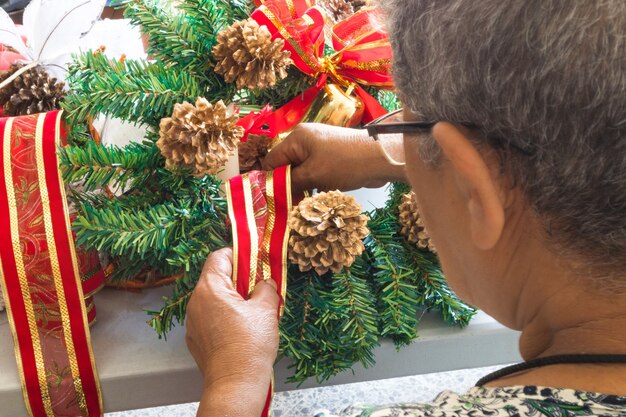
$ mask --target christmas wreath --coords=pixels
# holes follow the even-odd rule
[[[58,108],[59,102],[65,112],[68,144],[59,150],[63,178],[70,187],[69,197],[77,213],[73,226],[78,247],[98,251],[111,287],[138,288],[170,284],[173,292],[161,308],[150,312],[149,323],[161,337],[185,317],[186,305],[208,253],[231,244],[226,204],[218,175],[235,157],[241,170],[259,169],[262,158],[300,121],[314,121],[357,127],[382,112],[399,108],[389,71],[391,52],[381,25],[382,13],[366,1],[348,0],[292,1],[270,0],[256,4],[246,0],[182,0],[175,7],[164,1],[136,0],[125,5],[125,16],[147,36],[149,59],[111,58],[100,48],[76,55],[67,75],[68,92],[58,87],[59,83],[41,68],[13,66],[2,77],[15,79],[0,95],[5,114],[29,114]],[[439,267],[434,248],[420,220],[408,186],[393,183],[385,207],[365,213],[353,198],[337,191],[312,195],[294,207],[290,219],[288,291],[280,327],[280,354],[293,360],[293,382],[315,377],[322,381],[360,362],[366,367],[374,363],[373,351],[382,337],[392,338],[399,348],[416,339],[419,316],[426,310],[438,311],[448,323],[464,327],[475,313],[450,291]],[[100,137],[93,122],[103,117],[137,123],[146,135],[122,147]],[[369,49],[374,57],[355,51]]]

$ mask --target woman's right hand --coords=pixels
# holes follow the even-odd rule
[[[345,191],[366,187],[372,188],[379,187],[390,181],[405,181],[404,168],[390,165],[375,140],[371,139],[365,130],[352,129],[320,124],[299,124],[286,139],[269,152],[263,162],[263,169],[271,170],[283,165],[292,164],[292,188],[295,194],[316,188],[321,191],[333,190],[337,189]]]

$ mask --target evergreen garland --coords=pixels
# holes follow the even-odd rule
[[[149,324],[164,338],[175,324],[184,322],[186,307],[207,255],[232,241],[227,223],[226,203],[220,191],[220,181],[211,176],[196,178],[187,170],[168,171],[156,143],[159,120],[170,115],[175,104],[202,96],[212,102],[221,99],[243,106],[283,105],[307,88],[311,80],[292,67],[288,76],[273,88],[261,91],[237,90],[213,72],[212,50],[217,33],[231,23],[248,17],[255,5],[245,0],[185,0],[176,10],[168,11],[157,0],[134,0],[126,9],[126,16],[141,27],[150,40],[150,52],[156,61],[112,60],[99,51],[87,52],[75,57],[68,76],[70,91],[63,106],[68,124],[69,145],[60,150],[61,169],[66,183],[73,185],[70,195],[78,211],[73,227],[79,244],[89,250],[98,250],[113,266],[112,281],[131,279],[138,275],[176,277],[171,296],[166,298],[161,309],[150,312]],[[410,190],[404,185],[397,184],[390,187],[390,197],[386,207],[369,212],[371,233],[365,240],[365,253],[350,267],[337,274],[318,275],[314,271],[303,273],[290,266],[285,311],[280,324],[280,355],[292,360],[294,373],[290,380],[298,383],[310,377],[325,380],[359,362],[366,367],[374,364],[373,351],[382,337],[391,337],[399,348],[417,338],[418,317],[426,310],[436,310],[449,324],[465,326],[476,311],[461,302],[448,288],[435,256],[408,243],[399,235],[398,210],[402,195]],[[105,146],[90,139],[86,124],[100,114],[146,125],[149,131],[143,141],[122,147]],[[373,91],[388,111],[399,107],[395,93]]]
[[[107,58],[103,53],[97,51],[85,53],[77,57],[69,69],[67,80],[71,89],[62,106],[67,112],[67,119],[70,125],[84,122],[101,114],[137,123],[157,126],[163,115],[170,114],[175,103],[193,100],[207,91],[188,72],[170,71],[161,62],[151,63],[133,60],[115,60]]]

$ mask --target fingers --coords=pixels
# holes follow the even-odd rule
[[[305,165],[299,166],[292,168],[291,173],[291,191],[294,196],[298,196],[305,192],[313,189],[314,188],[319,188],[319,185],[313,184],[309,173]]]
[[[277,287],[275,281],[271,279],[266,281],[261,281],[257,283],[253,292],[251,295],[250,300],[254,302],[266,304],[273,309],[277,309],[280,301],[280,297],[277,292]]]
[[[292,142],[296,138],[292,135],[269,152],[262,162],[262,167],[264,171],[269,171],[285,165],[292,165],[291,175],[292,193],[298,195],[315,187],[312,182],[307,162],[305,152],[300,145],[294,145],[288,142],[291,138]]]
[[[301,163],[301,161],[295,162],[290,157],[290,152],[287,148],[291,147],[283,142],[270,151],[262,161],[262,166],[263,170],[268,171],[275,169],[281,166],[292,164]]]
[[[302,136],[298,137],[296,131],[287,137],[284,141],[272,149],[262,161],[262,166],[264,170],[272,170],[285,165],[298,165],[304,162],[307,158],[307,156],[301,142]]]

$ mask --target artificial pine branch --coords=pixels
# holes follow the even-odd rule
[[[476,313],[476,309],[466,304],[461,300],[454,293],[449,287],[442,272],[435,255],[429,252],[420,250],[407,242],[403,242],[410,256],[409,261],[418,274],[413,276],[419,303],[423,305],[430,310],[439,311],[444,319],[449,323],[463,327],[467,325]]]
[[[378,322],[374,299],[368,279],[369,267],[363,259],[357,259],[354,265],[338,274],[328,274],[322,277],[313,271],[299,274],[295,268],[291,270],[291,278],[284,317],[281,323],[281,353],[293,360],[294,375],[288,380],[291,382],[301,382],[314,375],[319,383],[351,367],[356,362],[361,362],[365,368],[374,364],[373,350],[378,344]]]
[[[302,72],[293,66],[288,69],[288,76],[282,80],[279,80],[274,87],[261,90],[249,91],[244,91],[240,92],[240,97],[237,101],[243,104],[267,103],[277,109],[298,96],[311,86],[311,79],[308,77],[303,77]]]
[[[67,142],[67,146],[84,146],[85,144],[93,139],[88,127],[88,123],[65,123]],[[67,112],[62,115],[65,120]]]
[[[418,272],[406,266],[407,255],[397,233],[398,226],[397,221],[387,210],[380,210],[371,214],[372,219],[369,224],[370,234],[365,240],[366,249],[373,265],[373,277],[377,287],[377,296],[379,304],[381,335],[391,337],[398,347],[408,344],[417,337],[418,298],[411,277]]]
[[[160,339],[161,338],[167,340],[167,335],[175,326],[176,322],[183,324],[186,313],[187,305],[192,294],[192,289],[179,296],[174,295],[171,297],[164,297],[164,307],[160,310],[148,310],[147,312],[151,317],[148,321],[148,325],[154,329]]]
[[[319,341],[323,340],[327,343],[334,345],[333,340],[325,340],[319,321],[322,315],[328,316],[333,314],[328,300],[320,293],[333,291],[329,284],[313,271],[300,273],[296,267],[290,267],[289,272],[289,282],[284,314],[280,324],[280,342],[279,353],[293,360],[291,367],[294,371],[294,375],[287,380],[291,382],[301,382],[312,376],[322,377],[320,373],[328,370],[319,350]]]
[[[142,32],[148,35],[149,39],[148,53],[152,55],[162,63],[170,70],[176,72],[187,72],[197,79],[203,79],[211,70],[211,40],[203,37],[197,31],[199,25],[191,24],[183,13],[171,14],[165,11],[159,1],[151,0],[136,0],[128,4],[124,12],[125,17],[130,19],[132,23],[141,27]]]
[[[187,273],[194,266],[203,263],[211,252],[211,248],[201,240],[197,239],[189,239],[184,241],[180,241],[176,246],[172,248],[172,255],[166,260],[170,265],[184,269]]]
[[[80,202],[81,205],[91,206],[95,209],[109,209],[114,210],[143,209],[158,204],[162,199],[162,194],[153,192],[149,190],[142,190],[142,192],[134,191],[128,192],[122,195],[110,195],[101,191],[90,192],[80,191],[76,189],[70,188],[68,198],[74,202]]]
[[[156,181],[160,187],[156,190],[164,193],[161,203],[144,208],[128,207],[112,204],[99,208],[83,204],[82,209],[74,223],[78,245],[103,252],[114,258],[121,257],[131,262],[144,261],[149,256],[153,262],[150,266],[156,269],[171,270],[174,265],[190,271],[195,265],[202,263],[205,256],[211,251],[227,246],[229,241],[229,233],[226,223],[226,206],[224,198],[220,196],[219,181],[212,177],[198,178],[185,175],[179,176],[167,170],[157,170]],[[199,243],[192,245],[194,241]]]
[[[70,124],[82,123],[101,114],[137,123],[143,123],[157,127],[161,118],[170,115],[175,104],[184,101],[194,101],[203,92],[196,79],[186,72],[168,70],[162,63],[150,63],[134,60],[113,60],[98,52],[88,52],[76,57],[70,66],[67,80],[71,90],[62,106],[67,111],[67,119]]]
[[[81,182],[81,188],[85,191],[91,191],[108,186],[116,188],[124,188],[128,185],[132,187],[139,187],[152,177],[155,169],[162,164],[162,158],[159,150],[154,144],[131,143],[123,148],[115,146],[108,146],[98,145],[93,141],[89,141],[81,146],[66,146],[59,149],[59,159],[64,181],[68,183]]]
[[[403,195],[412,191],[410,185],[403,183],[391,183],[388,188],[389,197],[386,203],[385,207],[389,212],[392,216],[397,217],[399,214],[399,207],[402,201]]]
[[[215,44],[217,34],[222,30],[236,21],[243,20],[249,17],[255,6],[252,1],[242,0],[188,0],[177,5],[178,9],[184,12],[186,18],[194,29],[195,34],[205,42],[208,49],[211,49]]]
[[[185,238],[185,231],[189,218],[189,204],[180,206],[167,202],[160,205],[156,205],[144,210],[101,209],[97,210],[88,206],[84,206],[72,227],[76,233],[76,244],[90,250],[95,250],[109,254],[114,257],[122,257],[130,262],[145,261],[147,256],[164,261],[169,253],[172,243]]]
[[[378,345],[378,312],[376,311],[373,290],[369,282],[370,266],[363,258],[359,256],[352,266],[333,276],[332,305],[340,314],[345,322],[340,333],[342,347],[348,350],[353,350],[352,354],[356,361],[360,362],[366,367],[374,365],[373,348]]]
[[[411,285],[416,291],[418,304],[430,310],[439,311],[446,322],[463,327],[467,325],[476,312],[476,310],[459,299],[449,287],[441,270],[437,256],[430,252],[421,250],[408,242],[399,234],[400,227],[397,221],[399,214],[398,208],[402,200],[402,196],[412,190],[407,184],[395,183],[390,186],[390,197],[385,208],[390,224],[395,223],[395,242],[404,248],[405,256],[402,264],[409,268],[414,273],[409,276]]]
[[[186,311],[188,303],[201,272],[201,268],[182,273],[182,278],[175,282],[172,296],[163,298],[164,305],[159,311],[146,311],[152,317],[148,320],[148,324],[157,332],[159,338],[167,339],[167,334],[174,327],[176,323],[183,324],[186,316]]]
[[[402,106],[398,99],[397,95],[393,91],[385,90],[379,90],[376,95],[378,101],[382,106],[384,108],[389,112],[394,111],[402,107]]]

